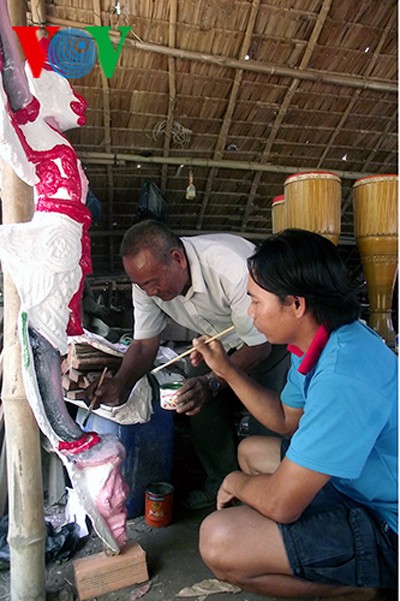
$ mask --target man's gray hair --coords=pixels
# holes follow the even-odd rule
[[[145,220],[134,225],[125,233],[120,248],[120,257],[135,256],[142,250],[150,250],[155,257],[162,263],[167,263],[170,258],[171,251],[177,249],[182,249],[183,245],[179,238],[173,233],[167,225],[156,220]]]

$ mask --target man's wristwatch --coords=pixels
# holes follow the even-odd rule
[[[205,375],[209,389],[212,393],[213,396],[216,396],[221,387],[221,383],[217,380],[212,372],[210,372]]]

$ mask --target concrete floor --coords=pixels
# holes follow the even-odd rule
[[[137,541],[146,553],[150,589],[141,597],[134,596],[140,594],[141,584],[99,597],[97,601],[135,601],[139,597],[145,601],[179,601],[178,593],[184,588],[191,587],[204,580],[216,579],[203,562],[198,551],[198,533],[200,524],[205,517],[214,510],[213,508],[191,511],[182,508],[178,500],[188,491],[201,485],[204,474],[193,448],[190,435],[184,421],[177,419],[175,427],[174,455],[172,481],[175,487],[173,522],[165,528],[156,528],[148,526],[142,516],[128,520],[128,542]],[[264,601],[268,598],[243,591],[237,592],[223,592],[212,594],[207,597],[208,601]],[[97,537],[91,536],[89,547],[81,551],[86,555],[89,551],[95,553],[102,549]],[[195,595],[187,599],[195,601],[204,601],[205,597],[201,595]]]
[[[147,525],[143,516],[128,520],[128,542],[138,542],[146,553],[146,561],[149,574],[148,583],[133,585],[96,597],[96,601],[136,601],[141,598],[145,601],[180,601],[179,593],[183,588],[191,587],[204,580],[214,579],[213,575],[202,561],[198,552],[198,531],[200,523],[211,510],[201,510],[190,512],[176,508],[172,524],[163,528],[154,528]],[[46,566],[46,601],[76,601],[78,597],[75,585],[74,562],[78,558],[91,556],[102,551],[102,543],[95,534],[91,533],[83,547],[70,560],[60,563],[53,561]],[[242,591],[237,592],[221,592],[207,596],[196,594],[186,598],[193,601],[235,601],[268,601],[273,599]],[[0,572],[0,601],[10,601],[10,572]]]
[[[143,518],[137,518],[130,521],[128,532],[132,532],[133,539],[140,543],[147,555],[147,562],[151,585],[150,589],[143,598],[146,601],[172,601],[183,588],[190,587],[201,581],[215,578],[201,559],[198,550],[198,531],[201,520],[212,510],[201,510],[194,512],[185,512],[179,508],[175,513],[173,524],[165,528],[152,528],[146,525]],[[227,592],[210,595],[210,599],[217,601],[253,601],[266,598],[241,591],[237,593]],[[201,595],[195,595],[192,599],[199,599]]]
[[[171,480],[175,486],[175,495],[173,521],[169,526],[162,528],[149,527],[142,516],[131,519],[127,522],[128,542],[138,542],[145,551],[149,577],[149,581],[144,585],[133,585],[96,597],[96,601],[136,601],[141,598],[145,601],[179,601],[182,597],[177,596],[183,588],[191,587],[204,580],[214,579],[213,575],[203,562],[198,551],[198,532],[200,524],[207,514],[213,511],[213,508],[194,511],[184,510],[179,503],[179,498],[189,490],[201,484],[204,474],[191,445],[191,441],[187,431],[181,427],[177,428],[174,449],[174,468]],[[46,566],[46,601],[75,601],[77,597],[74,572],[74,561],[79,558],[93,555],[102,551],[102,541],[92,532],[82,548],[70,559],[61,563],[53,561]],[[242,591],[213,593],[206,596],[197,593],[187,599],[195,601],[241,601],[261,601],[269,598]],[[0,601],[10,601],[10,572],[0,572]],[[52,507],[46,509],[46,515],[54,523],[62,524],[62,506],[55,506],[52,520]]]
[[[201,510],[194,512],[188,512],[176,507],[172,524],[164,528],[154,528],[146,525],[143,515],[127,521],[128,542],[138,542],[145,551],[149,578],[147,582],[122,588],[94,598],[93,601],[173,601],[243,601],[280,601],[276,598],[257,595],[241,590],[237,592],[221,592],[207,595],[197,594],[183,597],[179,595],[182,589],[192,587],[202,581],[214,580],[214,576],[203,563],[198,552],[198,531],[200,523],[211,510]],[[75,585],[74,570],[74,561],[82,557],[87,557],[102,551],[102,543],[95,534],[91,533],[84,545],[70,560],[59,563],[52,561],[46,567],[46,601],[79,601]],[[0,572],[0,601],[10,601],[10,572]],[[298,598],[287,598],[286,601],[305,601]],[[34,601],[28,594],[25,601]],[[336,601],[344,601],[344,597],[338,597]],[[309,601],[319,601],[315,598]]]
[[[143,596],[135,597],[141,593],[142,584],[133,585],[105,595],[97,597],[97,601],[135,601],[138,597],[146,601],[179,601],[179,593],[183,588],[191,587],[204,580],[216,579],[201,559],[198,550],[198,531],[200,523],[211,510],[199,510],[195,512],[190,512],[175,508],[173,523],[166,528],[154,528],[147,525],[143,516],[128,521],[128,542],[138,542],[145,551],[149,576],[148,584],[150,588]],[[49,590],[58,590],[69,583],[74,583],[73,560],[64,565],[51,567],[48,574]],[[244,591],[237,592],[222,592],[209,595],[207,601],[268,601],[268,598]],[[101,551],[100,541],[92,534],[90,539],[77,556],[84,556]],[[188,599],[194,601],[203,601],[206,596],[195,594]],[[68,601],[63,598],[56,601]],[[71,593],[74,587],[70,587]],[[71,594],[70,600],[74,599]]]
[[[172,601],[181,601],[180,591],[185,588],[190,588],[203,581],[214,580],[214,576],[202,561],[198,551],[198,533],[200,524],[207,515],[212,512],[212,508],[194,511],[184,510],[179,503],[179,499],[188,491],[201,485],[204,475],[193,449],[189,432],[178,423],[174,447],[174,467],[171,480],[175,487],[175,498],[172,524],[164,528],[155,528],[147,525],[143,515],[127,520],[128,543],[135,542],[139,543],[145,552],[149,578],[146,583],[133,585],[96,597],[96,601]],[[80,558],[92,556],[103,550],[102,541],[92,532],[83,545],[69,560],[61,562],[50,561],[46,567],[46,601],[78,601],[74,571],[74,561]],[[265,597],[244,591],[215,593],[207,595],[195,594],[185,599],[195,601],[273,601],[277,598]],[[46,506],[46,519],[50,519],[55,527],[64,523],[64,506]],[[10,601],[10,571],[0,571],[0,601]],[[301,601],[295,597],[286,601]],[[64,485],[62,480],[61,491]],[[27,597],[26,601],[32,600]]]
[[[201,485],[204,475],[191,444],[190,435],[179,420],[175,431],[174,464],[172,479],[175,489],[173,520],[171,524],[164,528],[154,528],[146,525],[143,515],[128,521],[128,539],[137,541],[146,552],[151,589],[143,596],[143,601],[175,601],[179,592],[184,588],[191,587],[204,580],[216,579],[203,562],[198,551],[198,533],[200,524],[206,516],[214,510],[213,508],[191,511],[186,510],[179,505],[179,500],[189,490]],[[209,595],[209,601],[255,601],[267,598],[241,591],[239,592],[223,592]],[[200,594],[187,598],[196,601],[204,599]],[[125,597],[118,595],[112,599],[125,601]]]

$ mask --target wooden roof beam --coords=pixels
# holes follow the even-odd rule
[[[168,110],[163,149],[163,155],[168,157],[171,141],[171,135],[173,126],[176,100],[176,79],[175,58],[169,55],[168,60],[168,70],[169,92]],[[176,44],[176,33],[177,11],[177,0],[170,0],[169,5],[170,9],[169,30],[169,47],[174,48]],[[163,194],[165,194],[167,183],[167,165],[162,166],[161,179],[161,190]]]
[[[190,236],[202,234],[221,233],[221,230],[217,229],[202,230],[198,230],[179,228],[174,227],[173,230],[179,236]],[[271,234],[264,231],[260,232],[249,231],[241,232],[231,230],[229,233],[250,239],[251,240],[263,240],[271,235]],[[126,229],[120,230],[112,230],[94,231],[92,235],[95,238],[116,238],[120,239],[125,235]],[[355,241],[353,236],[340,235],[339,244],[355,246]],[[121,273],[120,277],[125,277],[125,275]],[[102,278],[106,276],[98,276]]]
[[[102,70],[100,70],[101,83],[102,89],[103,118],[104,134],[104,145],[106,152],[111,152],[112,145],[111,130],[110,90],[109,89],[108,80]],[[108,228],[112,228],[114,211],[113,200],[113,173],[111,165],[106,165],[107,183],[107,222]],[[102,26],[101,4],[99,0],[93,0],[94,19],[95,25]],[[109,248],[108,262],[110,271],[114,271],[115,265],[114,266],[116,254],[113,241],[111,238]]]
[[[94,152],[83,152],[77,151],[79,157],[84,164],[105,165],[123,165],[130,162],[142,164],[146,163],[155,164],[183,165],[188,167],[195,166],[206,168],[214,167],[221,169],[228,169],[240,171],[247,171],[281,173],[285,173],[292,174],[298,172],[308,172],[315,169],[315,166],[309,167],[299,168],[295,166],[265,164],[257,162],[247,161],[219,160],[186,157],[182,156],[173,157],[155,156],[146,157],[138,154]],[[369,175],[369,173],[337,170],[330,170],[343,179],[356,179]]]
[[[385,80],[374,78],[367,78],[356,76],[347,76],[327,71],[307,70],[300,71],[299,69],[279,66],[268,65],[255,61],[233,59],[229,57],[173,48],[141,41],[136,39],[128,38],[125,43],[137,50],[156,53],[177,58],[203,62],[227,68],[240,69],[247,71],[291,78],[338,86],[365,89],[382,92],[397,94],[398,90],[397,85]],[[83,28],[91,23],[78,23],[73,21],[52,17],[48,17],[47,23],[53,25],[59,25],[67,27]],[[120,35],[110,32],[110,38],[118,44]]]

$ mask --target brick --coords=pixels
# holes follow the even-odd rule
[[[138,543],[134,542],[126,545],[118,555],[108,556],[104,551],[94,555],[75,560],[73,563],[76,587],[79,599],[81,601],[109,593],[134,584],[145,582],[149,579],[146,561],[146,554]]]

